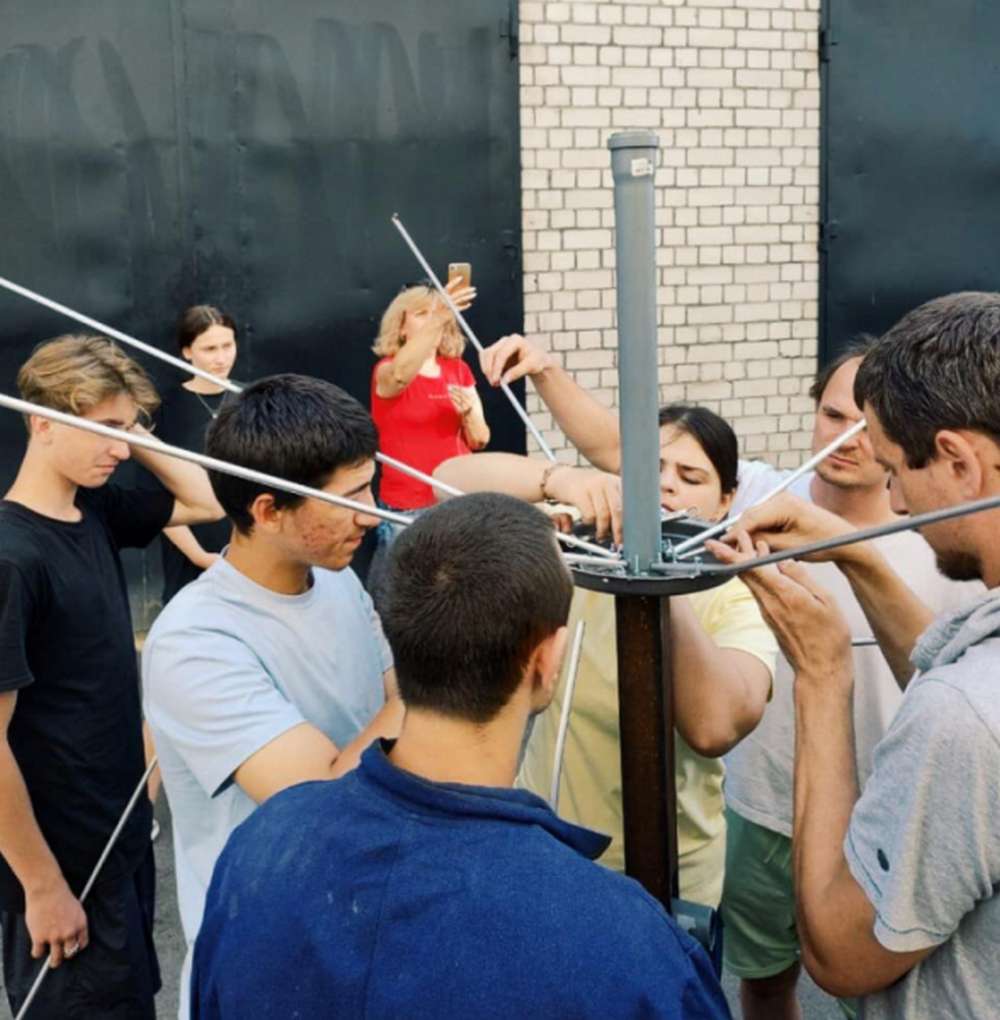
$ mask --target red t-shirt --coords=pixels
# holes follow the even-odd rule
[[[462,434],[461,417],[454,407],[448,394],[448,385],[471,387],[475,385],[471,370],[461,358],[438,357],[440,376],[433,378],[418,374],[397,397],[381,398],[376,391],[376,373],[379,366],[392,360],[386,357],[377,363],[371,384],[371,402],[372,416],[379,432],[381,451],[429,475],[446,459],[471,452]],[[379,496],[386,505],[401,509],[417,509],[435,504],[434,492],[429,486],[383,464]]]

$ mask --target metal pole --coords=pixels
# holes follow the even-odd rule
[[[639,574],[661,559],[659,470],[657,333],[654,198],[654,173],[658,151],[658,138],[650,131],[614,133],[608,141],[614,179],[617,273],[619,405],[622,459],[624,554],[630,570]]]
[[[432,269],[420,250],[402,223],[397,214],[393,214],[392,223],[414,255],[434,287],[456,319],[466,336],[480,354],[484,351],[483,345],[469,326],[463,315]],[[514,410],[531,433],[543,454],[552,462],[557,458],[507,383],[501,382],[500,388],[507,398]]]
[[[568,667],[554,755],[549,801],[553,811],[558,814],[558,803],[562,768],[575,688],[578,674],[585,628],[585,621],[579,620],[574,635]]]
[[[405,526],[411,523],[411,518],[382,508],[317,489],[182,448],[168,445],[146,435],[131,433],[26,401],[0,394],[0,406],[27,415],[34,415],[151,451],[191,462],[209,470],[245,479],[292,494],[320,500],[338,506]]]
[[[676,801],[674,757],[674,727],[669,628],[669,598],[658,596],[615,596],[619,698],[620,751],[622,776],[623,824],[626,873],[637,880],[671,912],[671,901],[678,896]]]
[[[81,904],[85,901],[134,808],[141,794],[145,791],[148,780],[158,762],[155,755],[148,765],[107,842],[78,900]],[[43,965],[29,991],[14,1020],[22,1020],[36,997],[50,970],[51,955]]]

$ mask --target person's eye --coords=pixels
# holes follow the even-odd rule
[[[682,475],[682,481],[690,485],[701,485],[705,484],[705,479],[699,476],[688,476]]]

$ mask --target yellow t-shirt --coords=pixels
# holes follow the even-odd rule
[[[599,862],[615,870],[624,871],[616,634],[613,596],[577,588],[568,624],[571,636],[579,619],[585,622],[586,630],[566,742],[558,811],[563,818],[612,836],[612,843]],[[699,756],[675,732],[675,761],[678,813],[678,841],[681,891],[687,897],[716,906],[721,887],[724,856],[723,761]],[[735,578],[720,586],[687,596],[698,620],[718,647],[742,650],[759,658],[773,674],[777,647],[750,592],[742,582]],[[547,799],[551,787],[552,767],[567,665],[551,708],[536,719],[519,776],[519,785]]]

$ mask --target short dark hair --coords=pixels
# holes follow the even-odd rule
[[[532,649],[567,622],[573,582],[558,550],[552,522],[537,509],[512,497],[495,493],[479,493],[448,501],[424,513],[399,536],[390,551],[386,594],[381,611],[382,623],[393,652],[403,703],[472,722],[485,723],[494,717],[512,697]]]
[[[876,341],[875,337],[869,334],[859,334],[845,345],[834,358],[818,368],[815,378],[808,392],[811,399],[818,405],[833,375],[846,363],[859,358],[863,359]]]
[[[672,403],[660,408],[658,418],[660,427],[670,425],[690,435],[698,442],[718,473],[723,496],[737,488],[739,455],[737,438],[731,426],[723,418],[706,408],[700,406]]]
[[[1000,293],[963,292],[931,300],[908,313],[873,346],[863,361],[855,381],[855,399],[860,407],[869,404],[888,438],[901,447],[909,468],[922,468],[934,455],[936,433],[943,429],[967,429],[980,431],[1000,443]]]
[[[378,443],[377,431],[368,412],[353,397],[329,382],[301,375],[283,374],[261,379],[224,404],[207,432],[206,452],[209,456],[320,489],[339,467],[352,466],[374,457]],[[239,532],[249,534],[254,524],[249,508],[261,493],[272,492],[277,508],[298,506],[304,498],[215,471],[208,472],[215,496]]]
[[[219,325],[232,329],[235,338],[237,331],[235,322],[230,315],[211,305],[203,304],[189,307],[181,315],[178,321],[176,334],[178,349],[182,351],[193,344],[198,337],[213,325]]]

